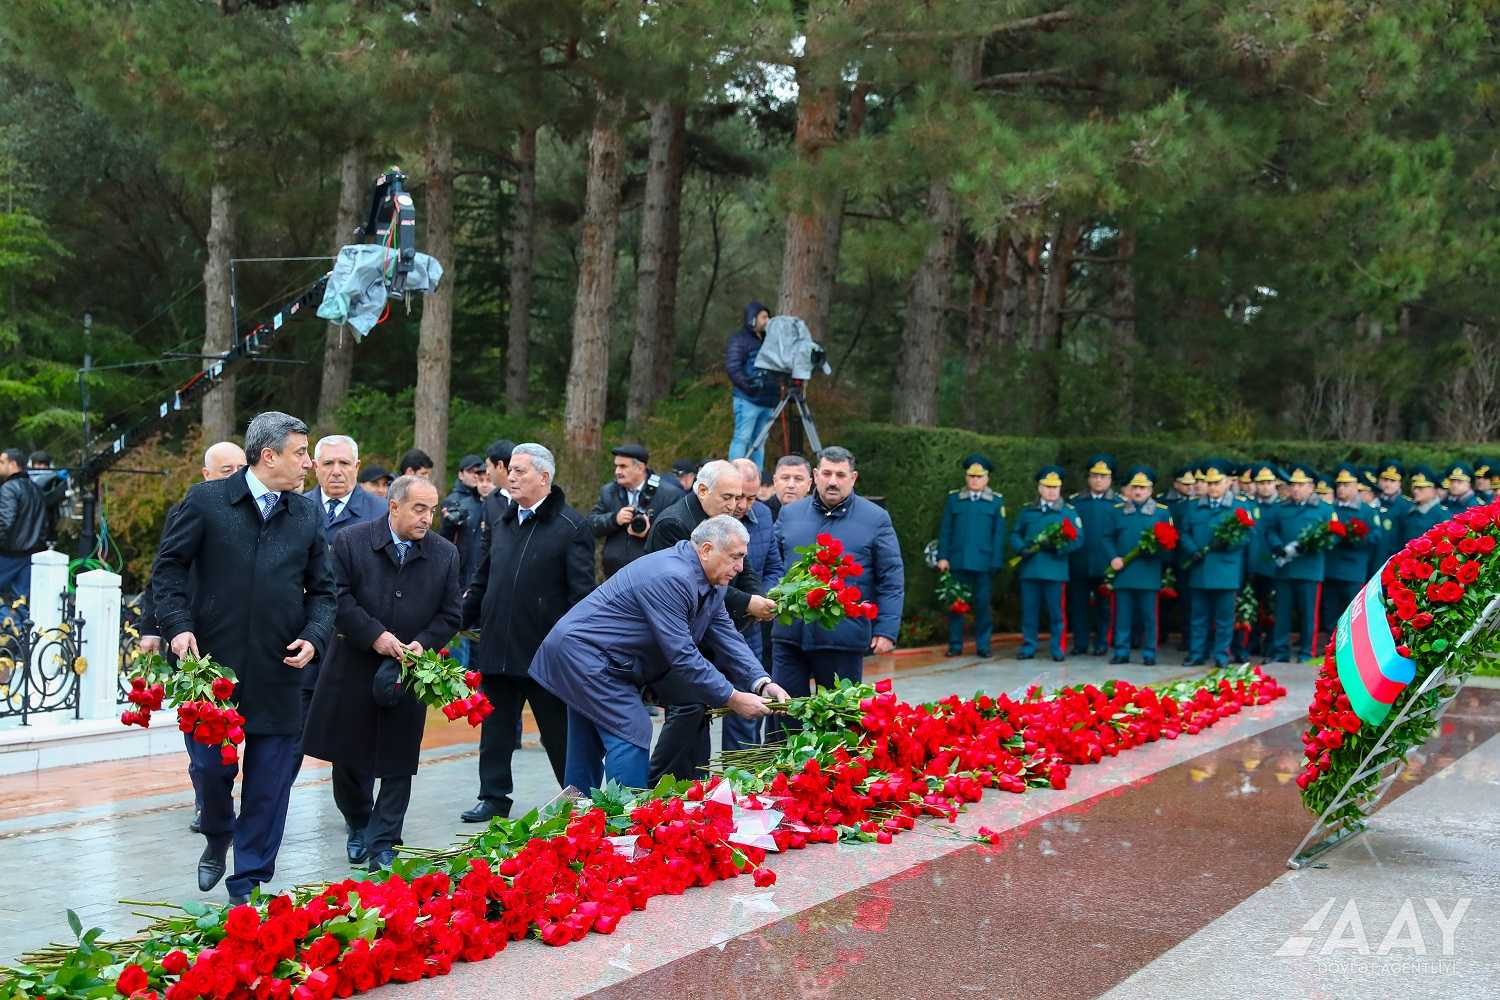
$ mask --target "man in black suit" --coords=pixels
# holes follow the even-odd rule
[[[224,877],[229,845],[235,846],[235,871],[226,884],[232,901],[245,900],[253,887],[271,879],[284,829],[290,790],[301,759],[300,670],[327,651],[332,641],[336,605],[320,512],[311,499],[297,492],[310,466],[306,424],[291,415],[271,411],[255,416],[246,432],[247,469],[226,479],[194,486],[167,525],[152,573],[157,618],[174,656],[208,654],[236,674],[235,701],[245,718],[244,767],[240,816],[235,816],[232,794],[238,763],[224,761],[219,748],[193,744],[192,754],[204,774],[202,828],[207,844],[198,864],[199,887],[206,892]]]
[[[606,579],[647,551],[647,536],[656,517],[684,495],[674,477],[657,475],[648,467],[649,453],[641,444],[626,444],[614,448],[614,481],[602,486],[599,499],[587,516],[594,536],[603,539],[602,564]]]
[[[322,516],[325,538],[330,550],[336,537],[345,529],[354,525],[384,519],[387,514],[387,502],[358,487],[359,453],[357,441],[345,435],[330,435],[319,439],[313,449],[314,473],[319,484],[304,494],[313,500]],[[322,666],[321,660],[316,660],[302,671],[301,700],[303,719],[306,719]]]
[[[511,502],[501,507],[487,507],[484,530],[487,543],[464,600],[464,622],[483,626],[473,665],[483,674],[483,688],[496,710],[482,724],[479,766],[480,787],[478,804],[460,816],[466,822],[486,822],[495,816],[508,816],[513,801],[512,760],[523,704],[530,704],[556,779],[562,787],[567,741],[567,705],[529,676],[529,666],[538,648],[558,619],[593,590],[593,536],[586,519],[567,504],[563,491],[552,483],[556,463],[550,451],[537,443],[515,445],[509,462],[508,487]]]
[[[332,779],[334,798],[348,828],[347,854],[354,865],[368,857],[371,870],[389,866],[401,835],[427,714],[424,706],[408,695],[387,708],[377,703],[374,691],[376,673],[388,659],[443,646],[458,628],[460,615],[459,558],[456,546],[429,529],[439,500],[434,484],[416,477],[401,477],[389,488],[387,517],[359,523],[336,536],[331,557],[337,593],[337,652],[321,675],[307,720],[303,748],[308,755],[333,762]],[[374,794],[375,779],[381,779],[378,799]]]

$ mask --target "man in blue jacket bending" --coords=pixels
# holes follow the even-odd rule
[[[783,507],[775,530],[788,564],[797,561],[796,548],[814,545],[818,535],[825,532],[842,543],[844,551],[864,568],[864,575],[853,579],[864,599],[878,604],[878,615],[875,621],[844,619],[832,630],[811,623],[777,624],[773,631],[773,679],[793,697],[809,695],[811,679],[821,687],[832,686],[839,677],[861,681],[864,656],[891,652],[898,634],[904,602],[904,568],[898,540],[887,511],[853,492],[858,476],[853,455],[841,446],[822,449],[814,475],[814,491],[810,496]]]
[[[768,310],[757,301],[746,304],[744,325],[731,336],[726,349],[725,366],[733,387],[734,431],[728,454],[728,459],[748,458],[759,467],[764,466],[764,446],[751,453],[750,446],[770,422],[772,412],[780,399],[780,385],[771,374],[755,367],[755,360],[763,342],[770,315]]]

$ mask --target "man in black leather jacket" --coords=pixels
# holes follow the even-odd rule
[[[684,495],[673,476],[658,476],[648,467],[649,453],[643,445],[627,443],[612,450],[614,458],[614,481],[602,487],[599,498],[587,518],[594,537],[604,539],[602,557],[604,573],[606,579],[647,551],[647,536],[657,517]]]
[[[46,506],[41,493],[28,475],[25,465],[26,457],[22,450],[11,448],[0,453],[0,596],[7,604],[22,596],[29,599],[30,583],[30,556],[43,548],[46,525]]]

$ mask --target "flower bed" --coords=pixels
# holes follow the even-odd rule
[[[785,744],[723,755],[708,782],[664,783],[648,793],[608,787],[584,802],[564,802],[545,813],[498,821],[454,851],[404,850],[390,873],[293,890],[230,908],[198,903],[174,906],[135,940],[107,946],[69,914],[77,942],[30,956],[0,983],[0,997],[101,998],[116,994],[148,1000],[323,1000],[447,973],[455,962],[485,959],[525,936],[558,946],[594,933],[610,934],[628,913],[647,908],[650,899],[748,873],[762,888],[775,882],[766,854],[844,840],[884,843],[924,821],[950,823],[988,788],[1019,793],[1030,787],[1065,788],[1072,769],[1153,741],[1194,734],[1250,705],[1264,705],[1287,692],[1257,668],[1240,667],[1165,685],[1138,687],[1125,681],[1063,689],[1046,698],[1035,686],[1020,700],[982,695],[914,706],[897,699],[887,680],[873,686],[844,684],[792,702],[787,712],[803,725]],[[977,839],[998,842],[998,834],[982,828]]]

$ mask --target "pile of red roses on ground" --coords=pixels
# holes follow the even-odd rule
[[[1303,736],[1305,765],[1296,780],[1307,808],[1319,817],[1332,804],[1370,750],[1432,671],[1445,662],[1451,674],[1464,677],[1496,643],[1495,635],[1485,632],[1460,650],[1456,641],[1470,628],[1500,586],[1500,561],[1492,558],[1500,538],[1500,503],[1463,511],[1413,539],[1384,565],[1380,573],[1387,622],[1399,654],[1417,662],[1413,681],[1398,694],[1382,726],[1365,726],[1354,712],[1337,673],[1334,638],[1329,640],[1308,714],[1309,725]],[[1425,743],[1432,733],[1433,719],[1416,710],[1394,731],[1387,742],[1388,759],[1397,759]],[[1353,803],[1376,786],[1380,775],[1372,773],[1351,787],[1347,802],[1328,822],[1359,827],[1365,814]],[[1422,697],[1435,706],[1447,693],[1440,686]]]
[[[141,674],[131,677],[127,699],[137,708],[121,713],[121,724],[149,727],[152,712],[161,709],[166,701],[177,707],[178,729],[200,744],[220,748],[221,763],[228,765],[238,762],[238,747],[244,740],[244,718],[233,703],[236,679],[231,671],[208,656],[185,656],[172,668],[161,654],[153,654],[144,661]]]
[[[982,695],[914,706],[897,699],[887,679],[873,686],[842,684],[791,702],[788,715],[803,726],[781,744],[747,751],[716,762],[725,774],[693,783],[665,781],[650,793],[607,787],[591,798],[513,820],[497,820],[455,852],[403,850],[391,872],[288,892],[229,909],[192,903],[155,922],[142,940],[106,949],[90,931],[74,949],[13,969],[0,986],[0,999],[104,997],[109,991],[139,1000],[333,1000],[380,986],[446,974],[455,961],[481,961],[528,935],[554,946],[613,931],[626,914],[647,908],[650,899],[749,873],[760,888],[774,884],[775,872],[764,866],[767,844],[751,845],[737,825],[767,810],[779,810],[768,837],[779,851],[844,840],[886,843],[924,819],[953,822],[962,808],[993,788],[1019,793],[1030,787],[1065,788],[1071,769],[1155,740],[1190,735],[1242,710],[1283,696],[1286,690],[1257,668],[1235,667],[1195,680],[1147,688],[1120,681],[1064,689],[1047,698],[1035,686],[1020,700]]]
[[[795,551],[800,557],[786,572],[779,583],[766,594],[776,605],[776,615],[781,624],[814,623],[831,630],[846,618],[874,620],[879,616],[876,603],[864,601],[861,589],[848,581],[863,575],[864,569],[850,554],[844,552],[842,542],[826,532],[816,535],[815,545],[798,547]]]

